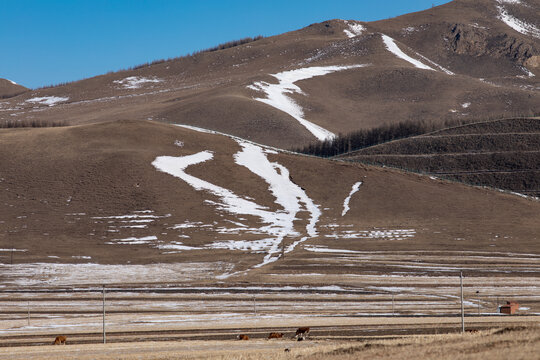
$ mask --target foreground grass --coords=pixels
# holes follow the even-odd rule
[[[367,359],[435,359],[439,360],[462,359],[535,359],[540,353],[540,329],[537,325],[527,327],[511,327],[474,333],[441,335],[407,336],[397,339],[354,342],[319,340],[296,342],[289,339],[270,341],[263,340],[249,341],[202,341],[156,342],[76,345],[5,348],[0,350],[0,359],[98,359],[107,360],[111,359],[128,360],[138,359],[169,360],[175,359],[248,360],[262,359],[273,360],[287,359],[338,360]]]

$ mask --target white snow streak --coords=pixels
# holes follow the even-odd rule
[[[271,236],[271,239],[265,239],[250,243],[239,241],[215,242],[208,247],[243,250],[250,249],[258,251],[267,250],[263,262],[254,267],[260,267],[275,261],[279,258],[280,246],[285,236],[298,235],[293,227],[297,212],[306,211],[310,213],[310,219],[306,227],[306,236],[295,242],[287,248],[286,252],[292,251],[296,245],[317,234],[316,225],[321,213],[319,209],[300,187],[290,180],[289,171],[280,164],[271,162],[267,158],[268,151],[258,146],[248,142],[236,140],[243,149],[234,155],[235,162],[239,165],[244,166],[267,182],[271,193],[276,197],[276,203],[283,209],[273,211],[250,200],[237,195],[229,190],[190,175],[184,171],[188,166],[201,163],[213,158],[213,154],[207,150],[192,155],[179,157],[162,156],[156,158],[152,164],[158,170],[179,178],[183,180],[197,190],[209,192],[219,198],[220,202],[206,200],[206,202],[217,206],[218,209],[239,215],[250,215],[260,218],[261,222],[268,225],[261,227],[259,230]]]
[[[350,210],[349,203],[353,194],[357,192],[362,184],[362,182],[361,181],[354,184],[350,193],[346,199],[344,200],[343,207],[342,216],[343,216]]]
[[[288,235],[294,233],[294,222],[297,213],[305,209],[310,213],[310,220],[306,227],[307,237],[293,243],[293,247],[289,246],[286,252],[292,251],[297,244],[305,240],[309,237],[313,237],[317,235],[316,224],[321,214],[317,205],[309,198],[301,187],[293,183],[290,178],[288,169],[277,163],[271,163],[261,147],[245,142],[238,141],[244,150],[234,155],[237,164],[247,167],[252,172],[264,179],[269,185],[269,189],[276,199],[276,203],[283,207],[286,221],[264,260],[258,267],[265,265],[267,263],[277,260],[280,256],[274,256],[279,250],[283,238]]]
[[[349,29],[345,29],[344,32],[349,38],[352,38],[361,35],[365,28],[363,25],[354,23],[348,23],[346,20],[345,22],[349,27]]]
[[[131,89],[135,89],[140,88],[143,84],[148,83],[158,83],[163,81],[163,80],[155,78],[147,78],[143,77],[131,76],[132,77],[128,77],[121,80],[116,80],[112,82],[120,85],[124,88]]]
[[[14,85],[19,85],[17,83],[11,80],[7,79],[4,80],[6,80],[13,84]]]
[[[57,103],[64,102],[69,100],[69,97],[64,97],[49,96],[45,97],[36,97],[26,100],[26,102],[45,105],[52,106],[56,105]]]
[[[366,66],[367,65],[354,65],[350,66],[337,66],[315,67],[310,67],[287,71],[271,75],[276,78],[279,82],[278,84],[272,84],[262,81],[248,86],[251,90],[262,91],[267,94],[267,98],[255,98],[255,100],[260,101],[287,113],[293,117],[309,131],[319,140],[325,140],[334,138],[335,134],[305,119],[303,109],[292,99],[286,95],[296,93],[305,95],[301,89],[295,83],[298,81],[307,79],[318,76],[322,76],[333,72],[355,68]]]
[[[540,30],[534,25],[518,19],[510,15],[503,6],[497,6],[499,13],[498,18],[502,21],[507,25],[516,31],[522,34],[532,36],[536,38],[540,38]],[[508,0],[503,2],[509,2]],[[519,5],[519,2],[515,3]],[[501,1],[498,2],[501,3]]]
[[[147,236],[145,237],[136,238],[138,237],[132,237],[120,239],[114,239],[110,242],[107,242],[107,244],[124,244],[135,245],[146,244],[150,244],[159,239],[155,236]]]
[[[417,60],[412,58],[404,53],[396,44],[394,39],[386,35],[382,34],[382,38],[385,45],[387,49],[398,57],[410,63],[416,67],[422,69],[430,70],[435,71],[434,69],[428,66]]]

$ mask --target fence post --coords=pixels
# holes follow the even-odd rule
[[[253,302],[254,312],[255,316],[257,316],[256,301],[255,294],[253,297]]]
[[[102,292],[103,298],[102,296],[102,301],[103,319],[103,327],[102,325],[103,333],[103,344],[106,344],[106,339],[105,320],[105,285],[103,284]]]
[[[464,312],[463,293],[463,275],[461,271],[460,274],[460,279],[461,297],[461,332],[463,333],[465,332],[464,317]]]

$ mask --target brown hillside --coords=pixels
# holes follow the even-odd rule
[[[261,227],[269,223],[248,212],[237,214],[227,210],[226,200],[209,191],[195,188],[184,180],[157,170],[152,164],[160,156],[183,157],[211,150],[213,159],[186,168],[186,173],[252,201],[274,214],[285,214],[266,178],[234,162],[242,148],[238,142],[225,136],[203,133],[149,121],[119,121],[91,125],[36,129],[8,129],[0,131],[0,175],[0,248],[26,250],[14,254],[14,263],[59,262],[81,262],[80,256],[89,257],[85,261],[103,264],[127,264],[217,262],[224,266],[216,274],[252,269],[271,251],[270,245],[236,250],[221,248],[216,244],[244,241],[253,246],[265,238],[277,247],[275,257],[281,257],[280,249],[301,240],[285,257],[290,261],[299,255],[302,259],[319,258],[318,253],[304,250],[311,247],[345,249],[349,251],[409,251],[438,252],[451,251],[538,252],[540,203],[495,191],[485,190],[380,168],[326,160],[266,150],[266,157],[284,168],[263,171],[266,175],[273,173],[291,186],[302,190],[321,212],[314,224],[316,235],[307,232],[311,209],[301,207],[295,216],[294,229],[281,243]],[[363,182],[357,193],[351,195],[348,212],[343,216],[344,201],[357,181]],[[269,262],[258,271],[269,272],[275,266],[293,266],[295,262]],[[10,253],[0,253],[2,263],[9,262]],[[494,233],[508,240],[493,243]],[[336,271],[332,266],[325,271]]]
[[[28,91],[28,89],[10,80],[4,79],[0,79],[0,99],[4,99],[16,96]]]
[[[350,160],[401,168],[476,185],[495,187],[534,196],[540,195],[539,171],[540,167],[540,120],[533,118],[527,119],[508,119],[484,122],[449,128],[424,135],[398,140],[352,152],[340,157]]]
[[[42,121],[65,121],[73,125],[125,119],[144,120],[150,119],[171,123],[189,124],[249,138],[265,144],[289,148],[313,142],[317,138],[287,112],[254,99],[267,99],[267,93],[252,87],[259,82],[276,85],[278,81],[272,74],[312,67],[364,65],[293,82],[303,91],[285,94],[301,108],[305,120],[336,134],[407,120],[440,122],[447,120],[472,120],[539,113],[540,96],[538,90],[540,41],[534,29],[540,27],[532,9],[538,8],[538,1],[527,0],[517,5],[492,1],[457,0],[425,11],[376,22],[362,23],[351,20],[330,20],[295,31],[215,51],[209,51],[46,89],[37,90],[0,102],[0,121],[36,119]],[[529,25],[531,32],[520,33],[501,20],[502,13]],[[390,36],[397,49],[413,60],[405,60],[388,49],[384,36]],[[365,28],[357,34],[351,33],[353,24]],[[418,68],[411,61],[418,61],[432,69]]]

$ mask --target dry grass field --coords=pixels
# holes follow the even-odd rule
[[[266,359],[270,360],[287,359],[341,360],[358,359],[475,359],[536,359],[540,349],[540,332],[537,326],[514,326],[471,333],[434,335],[406,336],[395,338],[354,341],[348,340],[316,339],[300,342],[289,339],[278,340],[220,341],[155,341],[131,343],[96,344],[6,348],[0,349],[0,359],[73,359],[142,359],[212,359],[233,360]]]

